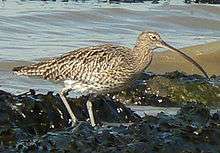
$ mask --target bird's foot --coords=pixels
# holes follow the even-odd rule
[[[92,126],[89,122],[85,121],[78,121],[74,123],[73,123],[71,127],[70,128],[75,131],[82,129],[82,128],[79,127],[83,127],[83,129],[86,127],[88,127],[96,129],[99,127],[97,126]]]

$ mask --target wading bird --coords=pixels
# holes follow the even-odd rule
[[[153,55],[153,51],[158,48],[165,48],[178,53],[184,57],[187,60],[193,64],[207,77],[208,76],[204,69],[190,57],[184,53],[167,44],[167,43],[163,41],[158,33],[154,32],[150,32],[144,31],[139,35],[135,45],[133,48],[130,48],[122,46],[107,44],[77,49],[62,55],[61,57],[53,58],[28,66],[15,67],[13,70],[16,74],[20,75],[35,76],[39,76],[45,79],[50,80],[56,80],[64,82],[64,87],[59,94],[63,102],[69,113],[73,123],[74,123],[78,120],[73,113],[66,99],[64,94],[71,90],[79,92],[83,94],[98,94],[107,93],[118,90],[121,90],[127,87],[143,72],[144,72],[151,62]],[[91,123],[94,127],[95,124],[92,109],[92,105],[90,101],[87,102],[87,107],[89,114]]]

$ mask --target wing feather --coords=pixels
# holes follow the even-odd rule
[[[18,67],[13,69],[17,74],[24,75],[36,75],[41,76],[46,79],[58,80],[73,79],[80,79],[83,81],[87,81],[91,78],[91,74],[96,74],[97,75],[106,73],[108,71],[114,71],[117,67],[123,63],[124,53],[130,51],[130,49],[126,47],[121,46],[117,46],[109,44],[105,44],[107,45],[102,45],[83,48],[78,49],[67,53],[57,58],[50,59],[33,65],[29,66]]]

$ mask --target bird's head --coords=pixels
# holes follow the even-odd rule
[[[163,42],[163,41],[160,36],[157,32],[151,32],[145,31],[141,33],[138,38],[138,43],[139,45],[143,45],[143,47],[145,47],[151,50],[153,50],[159,47],[160,47],[161,42]]]
[[[143,31],[138,37],[137,46],[139,45],[141,49],[151,50],[152,51],[158,48],[164,48],[178,53],[183,57],[194,65],[208,78],[209,78],[207,74],[201,66],[195,61],[190,57],[181,51],[171,46],[164,41],[162,39],[158,33],[156,32]]]

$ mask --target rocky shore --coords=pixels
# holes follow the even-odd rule
[[[158,4],[161,0],[105,0],[108,2],[117,2],[132,3],[139,3],[147,1],[151,1],[153,5],[154,4]],[[184,2],[188,4],[193,3],[201,3],[216,4],[220,4],[219,0],[184,0]],[[59,0],[39,0],[42,1],[52,1],[54,2]],[[72,0],[70,0],[63,0],[60,2],[68,2]],[[165,0],[161,1],[163,2]],[[6,0],[1,0],[4,1]],[[85,0],[81,0],[83,1]]]
[[[192,3],[202,3],[215,4],[220,4],[220,1],[218,0],[185,0],[184,2],[189,4]]]
[[[70,125],[69,116],[58,95],[52,92],[45,94],[36,93],[33,89],[26,93],[18,95],[14,95],[0,90],[0,152],[77,152],[83,152],[87,153],[96,152],[115,152],[120,153],[128,152],[132,153],[139,152],[150,152],[154,153],[163,152],[193,152],[220,152],[220,114],[218,111],[211,115],[208,106],[219,106],[220,100],[219,77],[213,76],[210,81],[201,76],[197,75],[188,75],[178,72],[173,72],[162,75],[144,74],[133,88],[124,91],[107,95],[102,95],[95,97],[89,96],[85,96],[74,99],[68,98],[74,113],[81,122],[72,127]],[[156,116],[148,116],[146,115],[142,118],[130,109],[124,104],[134,105],[173,106],[182,106],[179,112],[175,115],[167,115],[160,113]],[[94,106],[94,113],[97,125],[96,127],[92,127],[89,123],[86,107],[86,102],[89,98]]]

